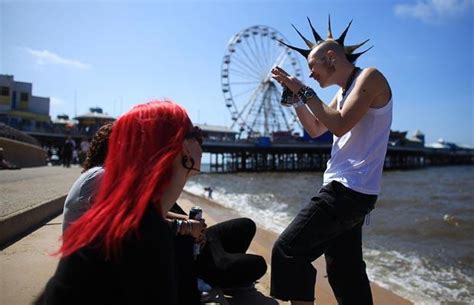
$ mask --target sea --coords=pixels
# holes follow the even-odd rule
[[[404,297],[417,305],[451,305],[474,304],[474,166],[446,166],[400,171],[387,171],[383,173],[382,190],[375,207],[370,216],[370,222],[363,227],[363,238],[364,255],[370,280]],[[241,215],[251,218],[260,226],[280,234],[308,200],[318,191],[322,184],[322,172],[304,172],[302,173],[203,173],[190,179],[185,186],[185,190],[201,196],[207,194],[203,188],[211,186],[213,199],[220,204],[238,211]]]

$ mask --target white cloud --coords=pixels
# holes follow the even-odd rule
[[[50,64],[57,65],[61,65],[75,68],[80,69],[89,69],[90,65],[81,62],[77,60],[64,58],[54,53],[47,50],[36,50],[28,48],[25,48],[28,53],[36,59],[36,63],[42,65],[46,65]]]
[[[444,18],[458,16],[468,11],[474,5],[474,0],[417,0],[415,4],[397,4],[394,9],[396,15],[404,17],[410,17],[419,19],[425,22],[437,22]]]

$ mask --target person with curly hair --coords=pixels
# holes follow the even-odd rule
[[[104,172],[103,164],[106,158],[109,138],[112,132],[113,122],[101,126],[93,138],[85,160],[83,164],[83,170],[81,176],[75,181],[66,198],[63,211],[63,232],[67,229],[69,225],[80,217],[83,213],[89,209],[92,199],[95,194],[102,179]]]

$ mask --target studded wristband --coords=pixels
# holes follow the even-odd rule
[[[314,90],[311,87],[307,86],[303,86],[298,92],[297,94],[301,101],[306,104],[308,100],[316,96],[316,94]]]

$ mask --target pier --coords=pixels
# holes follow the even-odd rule
[[[210,172],[252,172],[275,171],[322,171],[326,169],[326,164],[330,157],[331,151],[331,143],[273,143],[269,145],[260,145],[248,142],[221,142],[204,140],[203,151],[210,154]],[[411,147],[389,146],[385,160],[384,168],[388,170],[397,169],[414,169],[432,165],[474,165],[474,150],[466,149],[450,150],[420,147]]]

